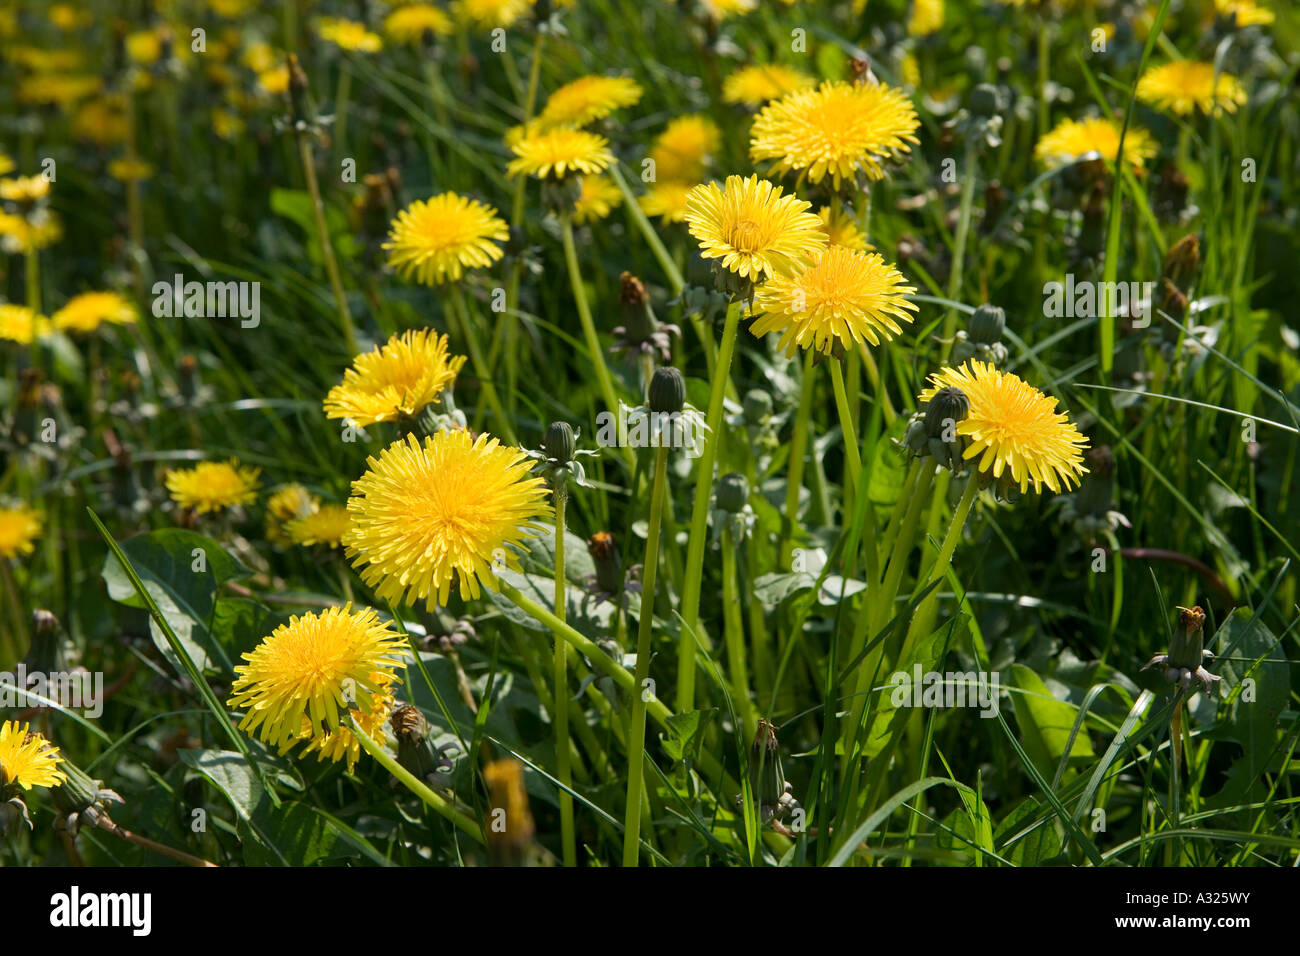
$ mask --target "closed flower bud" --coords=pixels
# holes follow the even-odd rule
[[[656,370],[649,386],[648,404],[652,412],[673,414],[680,412],[685,405],[686,397],[686,385],[681,371],[674,367],[664,367]]]
[[[743,400],[743,414],[745,422],[753,427],[764,424],[773,412],[773,400],[769,393],[760,389],[753,389],[745,393]]]
[[[1191,281],[1199,266],[1200,256],[1198,237],[1194,234],[1188,234],[1171,246],[1166,254],[1163,265],[1163,277],[1169,279],[1177,289],[1185,290],[1189,288]]]
[[[979,344],[991,344],[999,342],[1005,329],[1005,313],[1002,308],[986,303],[979,306],[973,314],[969,323],[969,334],[972,341]]]
[[[924,420],[926,433],[931,438],[946,442],[955,441],[955,424],[965,419],[969,413],[969,400],[962,390],[953,386],[947,386],[937,392],[927,405]]]
[[[972,114],[985,118],[990,118],[1000,115],[1006,107],[1001,90],[992,84],[983,83],[976,86],[970,95],[969,108]]]
[[[624,577],[621,559],[614,535],[607,531],[600,531],[587,540],[588,552],[594,561],[596,576],[596,585],[602,592],[613,595],[618,595],[623,591]]]
[[[557,421],[550,424],[543,442],[543,448],[549,457],[562,464],[570,462],[574,456],[576,440],[574,430],[569,423],[562,421]]]
[[[718,508],[731,514],[739,514],[745,507],[748,501],[749,490],[747,480],[744,475],[737,473],[729,473],[718,480],[716,491],[716,499]]]

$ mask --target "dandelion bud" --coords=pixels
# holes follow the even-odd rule
[[[109,803],[124,803],[123,799],[113,790],[103,787],[102,781],[91,777],[64,756],[60,763],[60,769],[65,778],[62,784],[51,791],[51,799],[58,813],[56,828],[70,831],[73,835],[83,825],[97,826],[101,819],[107,818]]]
[[[743,416],[746,424],[756,427],[765,423],[773,413],[773,401],[769,393],[760,389],[752,389],[743,396]]]
[[[187,353],[180,358],[178,365],[178,389],[183,399],[187,402],[194,402],[198,397],[201,384],[198,361],[194,355]]]
[[[1203,659],[1203,626],[1207,615],[1198,605],[1191,608],[1179,608],[1179,623],[1171,640],[1168,658],[1168,666],[1194,670],[1202,665]]]
[[[769,721],[760,717],[749,755],[749,765],[751,788],[758,806],[762,822],[767,823],[793,805],[783,773],[780,757],[780,749],[775,726]]]
[[[648,403],[652,412],[671,414],[681,412],[686,400],[686,386],[682,372],[674,367],[664,367],[656,370],[649,386]]]
[[[928,403],[925,413],[924,422],[927,435],[931,438],[943,441],[949,440],[950,431],[956,423],[965,419],[969,413],[969,400],[962,390],[954,386],[946,386],[938,391]]]
[[[620,554],[613,534],[607,531],[601,531],[592,536],[587,542],[588,552],[594,562],[596,574],[596,584],[603,593],[616,595],[622,592],[624,584],[624,577]]]
[[[33,612],[31,644],[26,659],[29,670],[44,673],[64,672],[66,661],[65,644],[62,626],[58,619],[50,610],[38,609]]]
[[[718,508],[731,514],[738,514],[743,511],[748,501],[749,493],[748,483],[744,475],[737,473],[729,473],[718,480],[716,491],[716,499]]]
[[[1000,341],[1005,328],[1005,313],[1002,308],[986,303],[979,306],[973,314],[969,324],[969,332],[971,341],[982,344],[992,344]]]
[[[970,95],[969,108],[971,113],[982,118],[991,118],[999,115],[1006,109],[1001,89],[994,85],[983,83],[976,86]]]
[[[1180,323],[1185,319],[1188,310],[1189,302],[1187,296],[1167,277],[1163,277],[1160,284],[1160,309]],[[1167,329],[1167,334],[1177,335],[1177,329]]]
[[[572,460],[574,456],[576,438],[573,428],[569,423],[562,421],[550,423],[542,446],[548,457],[561,464],[566,464]]]
[[[397,742],[397,758],[399,763],[419,780],[426,780],[437,773],[442,762],[432,745],[430,737],[430,726],[418,707],[401,702],[393,708],[390,720]]]
[[[1195,234],[1188,234],[1171,246],[1166,254],[1163,265],[1163,278],[1167,278],[1177,289],[1184,290],[1188,288],[1200,262],[1199,239]]]

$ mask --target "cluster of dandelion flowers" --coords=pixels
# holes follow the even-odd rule
[[[548,99],[539,116],[542,127],[549,128],[560,126],[580,127],[607,116],[617,109],[633,105],[639,101],[643,92],[640,86],[630,78],[599,75],[588,75],[573,81],[555,90]]]
[[[1206,62],[1181,60],[1148,69],[1139,80],[1136,90],[1137,97],[1142,101],[1182,116],[1198,110],[1206,114],[1217,113],[1221,110],[1233,112],[1248,99],[1236,77],[1220,72],[1216,77],[1214,64]]]
[[[919,395],[919,401],[926,404],[944,387],[958,388],[969,401],[969,415],[956,425],[956,432],[969,442],[963,454],[966,460],[978,459],[977,471],[999,479],[1006,471],[1024,493],[1032,481],[1036,492],[1044,485],[1057,493],[1079,484],[1080,476],[1087,471],[1081,454],[1087,442],[1064,413],[1056,412],[1058,402],[1011,373],[997,370],[993,365],[972,361],[958,369],[947,368],[931,375],[932,386]]]
[[[353,520],[344,540],[347,555],[379,597],[409,604],[420,598],[446,604],[454,579],[465,597],[479,597],[479,583],[494,588],[493,561],[518,564],[510,548],[530,536],[550,510],[545,480],[527,475],[532,464],[522,451],[482,434],[475,440],[465,430],[444,430],[420,442],[413,434],[392,444],[376,458],[368,458],[368,470],[352,486],[353,496],[347,504]]]
[[[767,105],[757,114],[751,132],[750,156],[754,161],[775,160],[773,171],[778,174],[794,170],[804,173],[809,181],[817,184],[829,175],[835,188],[861,170],[872,180],[884,177],[882,162],[910,151],[910,145],[920,142],[915,135],[920,121],[910,101],[903,92],[885,85],[857,84],[826,82],[814,90],[797,91]]]
[[[121,294],[111,291],[95,291],[80,294],[67,301],[64,306],[51,316],[53,327],[58,330],[85,333],[94,332],[101,324],[132,324],[138,319],[135,307]]]
[[[574,174],[590,175],[602,172],[612,164],[613,158],[606,139],[593,133],[566,127],[541,131],[528,131],[510,146],[516,158],[509,163],[508,172],[509,176],[531,175],[541,178],[561,179]]]
[[[382,246],[389,253],[388,264],[404,278],[414,277],[420,283],[430,285],[459,280],[467,268],[488,267],[503,256],[500,244],[508,238],[508,227],[493,208],[483,203],[448,192],[423,201],[416,201],[400,212],[390,225],[389,238]]]
[[[179,505],[203,513],[214,512],[239,505],[250,504],[256,500],[260,469],[241,465],[235,458],[225,462],[204,461],[190,469],[179,469],[168,472],[165,482],[172,498]]]
[[[780,332],[778,346],[791,358],[799,348],[812,348],[828,354],[838,350],[849,350],[864,340],[875,346],[901,333],[900,321],[910,323],[917,307],[905,297],[917,290],[905,283],[904,277],[878,254],[858,252],[841,246],[832,246],[815,254],[810,266],[797,274],[774,276],[757,289],[752,312],[760,315],[750,328],[755,336]]]
[[[351,368],[345,372],[343,382],[329,390],[322,407],[329,419],[348,419],[360,427],[416,415],[453,384],[465,361],[465,356],[449,356],[447,337],[427,329],[408,331],[389,340],[385,345],[356,357]]]
[[[1035,148],[1035,159],[1045,166],[1052,168],[1075,162],[1092,154],[1097,154],[1113,162],[1118,159],[1120,143],[1120,128],[1113,120],[1103,117],[1094,117],[1078,120],[1064,119],[1040,139]],[[1142,169],[1146,161],[1154,157],[1159,148],[1148,132],[1130,125],[1124,138],[1124,158],[1136,169]]]
[[[60,786],[67,779],[58,766],[61,760],[58,748],[39,734],[30,732],[29,724],[20,724],[16,721],[5,721],[0,727],[0,789],[16,784],[29,791],[33,786],[50,787]]]
[[[808,212],[809,203],[794,196],[783,196],[781,187],[754,175],[746,179],[730,175],[721,189],[715,182],[697,186],[688,193],[686,219],[691,235],[698,240],[703,259],[721,259],[722,267],[756,283],[775,273],[789,272],[828,242],[820,217]]]
[[[349,730],[339,727],[346,708],[370,735],[382,737],[382,725],[393,705],[392,686],[398,680],[395,669],[405,666],[403,658],[408,653],[402,640],[371,608],[354,612],[349,605],[291,617],[289,623],[280,625],[253,650],[242,655],[247,664],[235,666],[236,677],[227,706],[246,711],[238,727],[287,753],[298,742],[308,742],[334,761],[347,756],[349,769],[359,756],[359,744]],[[383,714],[377,725],[370,719]]]
[[[42,518],[40,513],[26,506],[20,505],[15,507],[0,507],[0,558],[14,558],[32,553],[42,527]]]

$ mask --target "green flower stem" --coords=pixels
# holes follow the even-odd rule
[[[655,451],[655,467],[651,495],[638,630],[636,666],[632,709],[627,750],[629,763],[624,836],[623,864],[626,868],[638,866],[642,800],[642,782],[644,771],[644,752],[647,706],[645,695],[649,671],[661,523],[667,484],[668,446],[662,445]]]
[[[480,388],[500,427],[499,435],[511,444],[517,444],[510,421],[501,404],[484,358],[474,319],[469,312],[468,306],[459,283],[452,282],[449,287],[449,296],[453,305],[452,311],[459,319],[462,327],[461,332],[465,340]]]
[[[357,355],[358,349],[353,324],[343,287],[340,273],[329,234],[320,190],[316,175],[312,146],[306,133],[299,131],[296,135],[299,152],[311,204],[318,237],[321,243],[323,260],[334,297],[346,346],[350,355]]]
[[[345,724],[357,739],[362,748],[431,809],[460,829],[480,844],[486,844],[481,827],[465,813],[450,802],[433,791],[402,766],[386,751],[367,735],[348,711]]]
[[[849,660],[853,660],[862,652],[869,635],[876,635],[892,615],[902,576],[915,536],[920,514],[929,497],[929,492],[933,477],[933,468],[923,465],[893,547],[885,573],[885,580],[875,600],[864,601],[855,623]],[[884,642],[880,642],[867,656],[859,667],[856,680],[850,722],[846,725],[851,743],[856,742],[863,713],[867,703],[867,693],[884,654]],[[845,748],[851,765],[851,748]]]
[[[550,611],[533,601],[502,578],[496,582],[500,593],[523,611],[548,628],[586,658],[601,675],[611,678],[622,692],[632,695],[636,686],[635,676],[594,642],[558,618]],[[719,790],[734,791],[739,784],[726,772],[714,754],[704,749],[698,756],[699,767]],[[657,696],[651,695],[646,704],[646,715],[664,730],[671,731],[669,720],[674,714]],[[608,713],[602,705],[600,695],[589,687],[588,693],[601,711]]]
[[[583,283],[575,245],[571,215],[566,214],[561,218],[562,240],[570,280],[587,347],[605,405],[611,414],[618,415],[619,403],[594,323]],[[623,448],[624,457],[630,466],[634,466],[634,456],[630,449]]]
[[[812,400],[814,351],[808,350],[805,356],[799,403],[797,409],[787,468],[787,483],[785,503],[785,517],[780,548],[780,561],[782,569],[787,568],[789,564],[804,469],[804,459],[807,448]]]
[[[875,360],[865,343],[860,343],[858,351],[869,382],[881,406],[886,426],[890,425],[897,417],[897,413],[893,407],[887,391],[883,386],[879,369]]]
[[[846,465],[848,471],[843,504],[843,511],[846,516],[853,513],[853,503],[861,471],[861,461],[857,441],[857,436],[850,405],[847,397],[841,363],[833,359],[830,363],[834,394],[841,427]]]
[[[945,575],[950,565],[957,544],[960,539],[971,508],[978,493],[978,477],[973,471],[968,475],[967,483],[942,543],[937,557],[928,575],[917,581],[918,591],[935,578]],[[905,639],[900,659],[905,659],[920,638],[931,629],[937,612],[938,588],[926,595],[916,609]]]
[[[724,392],[735,347],[742,306],[738,301],[730,304],[726,317],[718,357],[718,364],[712,377],[706,423],[708,431],[704,452],[698,463],[680,610],[683,621],[682,634],[678,645],[679,655],[677,706],[680,711],[693,710],[695,694],[695,649],[691,634],[701,634],[699,627],[699,604],[702,586],[704,552],[708,541],[707,523],[715,468],[720,443]]]
[[[504,351],[505,363],[505,377],[507,400],[513,411],[515,396],[518,320],[517,316],[518,296],[522,272],[522,262],[516,261],[511,264],[506,287],[505,308],[501,318],[504,332],[499,340]],[[531,55],[529,77],[523,108],[523,123],[527,124],[533,116],[539,87],[541,55],[545,34],[539,30],[535,32]],[[512,228],[518,227],[523,223],[525,192],[527,177],[519,176],[515,181],[512,199],[510,224]]]
[[[964,261],[971,218],[977,166],[977,149],[968,142],[965,148],[965,158],[959,216],[952,252],[953,261],[947,293],[951,301],[959,301],[964,275]],[[946,363],[957,329],[957,309],[949,308],[944,320],[942,355]]]
[[[339,64],[339,74],[336,88],[335,107],[334,134],[333,139],[338,155],[347,155],[346,140],[347,122],[350,100],[352,77],[351,68],[345,57]]]
[[[746,657],[745,637],[741,614],[741,604],[738,592],[736,546],[732,528],[728,522],[722,529],[721,540],[721,552],[722,596],[724,615],[724,632],[734,699],[741,722],[744,728],[744,739],[751,739],[756,730],[757,725],[749,687],[749,669]]]
[[[898,533],[900,523],[906,511],[917,482],[919,480],[924,459],[916,458],[912,463],[904,480],[900,496],[895,505],[884,534],[876,544],[878,551],[878,558],[883,559],[888,557]]]
[[[552,710],[555,725],[557,765],[557,778],[564,787],[572,787],[572,775],[569,756],[569,724],[567,682],[567,644],[557,636],[554,640],[554,672]],[[555,599],[555,615],[561,622],[566,619],[567,592],[565,572],[565,511],[567,491],[561,486],[555,493],[555,566],[554,577]],[[562,789],[559,795],[561,818],[562,859],[565,866],[576,867],[576,847],[574,827],[574,811],[572,795]]]

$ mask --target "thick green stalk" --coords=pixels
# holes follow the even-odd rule
[[[484,358],[474,319],[469,312],[463,293],[458,283],[451,283],[449,294],[453,304],[452,312],[458,315],[462,326],[461,332],[466,341],[472,366],[479,381],[479,385],[500,427],[499,435],[511,444],[515,444],[516,440],[510,420],[501,404]]]
[[[976,474],[972,470],[967,479],[967,483],[927,580],[918,580],[917,587],[921,589],[936,577],[941,577],[948,571],[957,543],[960,539],[970,510],[977,495],[979,482]],[[938,588],[926,595],[916,609],[907,633],[900,659],[906,658],[919,639],[931,629],[937,610]]]
[[[686,565],[683,577],[683,587],[680,611],[683,621],[681,638],[679,642],[679,665],[677,695],[677,708],[682,711],[693,710],[695,693],[695,647],[691,635],[699,633],[699,604],[702,587],[704,553],[708,538],[707,524],[715,466],[721,441],[723,401],[736,341],[742,307],[740,302],[733,302],[729,306],[724,325],[717,366],[712,378],[706,423],[709,429],[703,454],[698,462]]]
[[[346,717],[346,724],[363,748],[409,790],[423,801],[426,805],[481,844],[486,843],[480,825],[462,811],[421,782],[365,733],[349,712]]]
[[[570,745],[567,682],[567,644],[557,636],[554,640],[554,686],[552,704],[556,738],[557,778],[564,787],[571,787],[572,781],[569,749]],[[563,487],[558,487],[555,494],[555,615],[561,621],[566,620],[567,590],[565,572],[565,508],[568,491]],[[562,859],[565,866],[576,867],[576,847],[574,827],[574,811],[572,795],[562,789],[559,795],[561,818]]]
[[[805,356],[799,403],[797,409],[787,468],[787,482],[784,520],[780,550],[782,569],[788,568],[791,555],[793,533],[796,520],[804,468],[804,458],[807,449],[812,398],[814,351],[808,350]]]
[[[724,618],[724,634],[734,699],[740,720],[744,729],[744,739],[751,739],[757,727],[750,691],[748,666],[737,577],[736,546],[733,531],[729,523],[723,526],[721,537],[721,557],[722,595]]]
[[[861,461],[858,447],[856,431],[846,392],[842,369],[839,360],[830,361],[832,380],[836,404],[841,426],[846,464],[848,473],[844,492],[843,512],[845,516],[853,513],[853,502],[861,471]]]
[[[575,245],[571,215],[566,214],[561,219],[562,239],[569,276],[585,340],[603,399],[610,414],[617,416],[619,412],[619,404],[592,316],[583,283]],[[624,456],[631,465],[634,457],[629,449],[623,448]]]
[[[977,166],[977,149],[969,142],[965,149],[965,158],[959,216],[952,253],[953,261],[948,288],[948,299],[959,302],[964,276],[964,261],[971,218]],[[949,308],[944,320],[942,355],[946,362],[957,330],[957,309]]]
[[[662,443],[656,450],[643,576],[632,711],[629,728],[628,749],[629,764],[624,837],[623,864],[626,868],[638,866],[642,800],[648,681],[660,535],[667,482],[668,447]]]
[[[323,203],[316,175],[312,148],[306,133],[298,132],[296,136],[317,232],[321,244],[323,260],[334,297],[346,346],[350,355],[355,355],[358,351],[355,333],[326,221]]]

